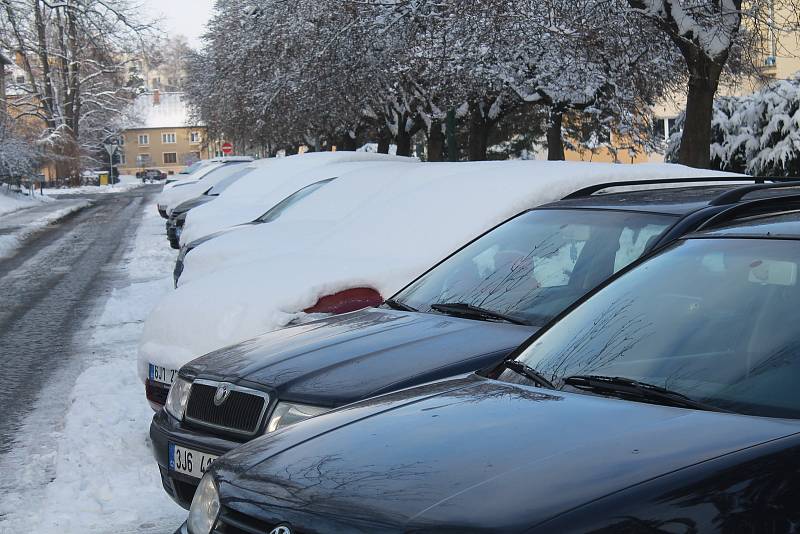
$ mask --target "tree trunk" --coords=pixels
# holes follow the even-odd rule
[[[396,155],[401,156],[411,156],[411,135],[402,125],[398,128],[398,132],[395,138],[395,142],[397,147],[396,151]],[[402,124],[406,121],[402,121],[401,124]]]
[[[341,138],[341,142],[340,146],[337,146],[337,150],[344,151],[355,151],[358,147],[355,139],[351,136],[349,132],[346,132]]]
[[[548,126],[547,133],[548,160],[553,161],[561,161],[565,160],[565,154],[562,136],[563,111],[550,110],[550,122]]]
[[[379,135],[378,142],[378,153],[387,154],[389,153],[391,141],[391,135],[389,131],[385,128],[380,128],[378,134]]]
[[[435,162],[444,161],[444,134],[442,130],[442,123],[435,119],[431,124],[430,130],[428,135],[427,152],[427,161]]]
[[[690,67],[690,76],[684,124],[680,147],[678,153],[678,162],[691,167],[702,168],[710,168],[711,164],[710,148],[711,142],[711,126],[713,111],[713,103],[721,72],[721,68],[715,63],[706,57],[699,54],[693,61],[694,65]]]
[[[468,151],[468,159],[471,161],[482,161],[487,159],[487,146],[489,134],[492,126],[491,121],[487,119],[482,112],[479,102],[471,106],[469,128]]]

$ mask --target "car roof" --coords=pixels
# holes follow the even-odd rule
[[[706,207],[717,201],[727,204],[734,204],[740,200],[750,200],[779,197],[800,193],[800,185],[789,187],[774,184],[772,189],[751,190],[754,184],[737,183],[735,184],[712,184],[677,187],[666,187],[631,190],[621,192],[597,193],[584,196],[573,196],[541,206],[543,208],[585,208],[651,212],[676,215],[685,215]],[[730,194],[737,191],[743,194]]]
[[[796,204],[788,205],[782,210],[746,216],[728,221],[697,232],[688,237],[756,237],[769,238],[800,239],[800,206]]]

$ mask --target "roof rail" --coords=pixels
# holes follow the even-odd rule
[[[800,208],[800,193],[757,199],[739,203],[735,203],[707,220],[697,227],[694,231],[700,231],[727,221],[731,221],[743,216],[749,215],[754,210],[759,208],[768,207],[772,204],[776,204],[785,209],[787,203],[792,202],[799,203],[796,208]],[[768,211],[761,213],[770,213]],[[774,210],[777,212],[782,210]]]
[[[710,201],[709,205],[715,206],[719,206],[737,203],[749,193],[766,189],[772,189],[800,187],[800,180],[794,178],[790,179],[785,179],[780,181],[776,181],[772,183],[758,183],[751,185],[745,185],[722,193],[714,199]]]
[[[695,177],[673,178],[665,178],[642,180],[633,180],[610,182],[602,183],[588,186],[573,192],[561,199],[566,200],[587,197],[601,190],[613,187],[619,187],[643,185],[677,184],[684,183],[727,182],[744,182],[753,181],[757,184],[763,184],[767,181],[786,181],[786,178],[756,177],[746,176],[718,176],[714,177]]]

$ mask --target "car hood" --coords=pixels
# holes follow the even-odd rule
[[[263,387],[277,391],[279,399],[332,407],[400,388],[479,369],[497,363],[536,331],[533,327],[457,318],[431,313],[404,312],[377,308],[370,308],[271,332],[250,340],[196,359],[185,367],[183,371],[201,377]]]
[[[215,464],[223,505],[273,524],[287,521],[300,531],[321,532],[340,530],[382,531],[521,531],[551,517],[608,494],[675,470],[799,431],[799,423],[652,405],[573,393],[564,393],[488,380],[474,374],[425,385],[364,401],[265,436],[234,450]]]

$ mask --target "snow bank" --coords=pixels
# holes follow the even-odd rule
[[[131,175],[120,175],[120,183],[109,185],[87,186],[55,188],[43,188],[45,195],[56,196],[84,194],[109,194],[126,192],[140,187],[145,184]]]
[[[0,185],[0,216],[22,209],[37,206],[52,199],[37,194],[33,197],[9,191],[2,185]]]
[[[355,191],[368,182],[365,173],[346,175],[318,192],[337,192],[336,201],[313,194],[297,205],[296,224],[279,220],[245,232],[233,232],[203,245],[212,256],[235,258],[226,263],[218,262],[202,276],[189,274],[190,280],[164,299],[147,319],[139,355],[140,378],[145,379],[148,361],[174,369],[207,352],[285,326],[324,295],[354,286],[370,286],[387,298],[438,261],[489,228],[526,209],[559,199],[578,188],[607,181],[717,175],[723,174],[664,164],[625,165],[528,161],[413,164],[386,189],[371,196],[367,202]],[[323,203],[338,209],[336,220],[314,225],[314,210],[324,209]],[[190,263],[205,260],[199,248],[187,256],[187,271],[192,271]]]
[[[315,182],[336,176],[354,168],[356,164],[403,163],[418,163],[417,159],[361,152],[321,152],[262,160],[264,164],[259,170],[248,175],[229,187],[219,199],[189,211],[181,237],[181,243],[188,243],[194,240],[237,225],[249,222],[264,214],[270,207],[303,187]]]
[[[133,248],[120,263],[120,280],[101,310],[85,327],[85,338],[75,355],[66,360],[65,365],[77,365],[82,368],[74,382],[68,377],[48,385],[22,428],[12,453],[0,462],[0,469],[4,474],[0,504],[0,532],[80,533],[171,532],[186,518],[186,513],[164,494],[148,436],[152,411],[144,397],[141,383],[136,379],[133,355],[141,335],[143,320],[160,296],[171,289],[168,271],[174,254],[163,247],[163,222],[151,208],[147,207]]]

